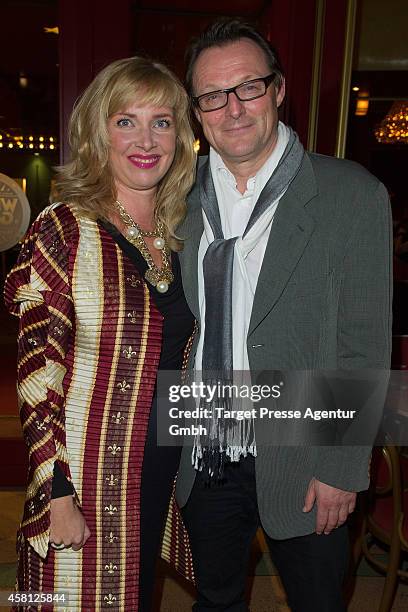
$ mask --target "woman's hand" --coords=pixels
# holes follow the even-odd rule
[[[70,495],[51,500],[50,533],[50,543],[57,545],[64,544],[66,548],[72,546],[73,550],[77,551],[82,548],[90,536],[90,531],[81,512],[74,502],[74,498]]]

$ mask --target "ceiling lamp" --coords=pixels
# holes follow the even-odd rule
[[[402,101],[396,101],[392,104],[391,108],[383,120],[375,129],[375,136],[378,142],[392,144],[408,144],[408,101],[404,100]]]

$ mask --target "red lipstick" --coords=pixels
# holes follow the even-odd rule
[[[135,166],[141,169],[149,169],[155,167],[159,163],[161,156],[157,155],[151,155],[147,156],[141,155],[133,155],[128,157],[129,161]]]

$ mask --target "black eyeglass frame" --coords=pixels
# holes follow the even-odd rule
[[[242,102],[251,101],[257,99],[266,95],[269,86],[273,81],[276,75],[276,71],[264,77],[260,77],[247,81],[241,83],[236,86],[229,88],[211,91],[200,95],[201,96],[193,97],[191,98],[194,105],[199,107],[200,111],[205,113],[208,112],[212,112],[224,108],[228,103],[230,93],[234,93],[238,99]],[[243,86],[258,81],[263,81],[265,85],[265,89],[264,93],[255,96],[251,98],[244,99],[240,98],[236,91],[239,88]],[[223,93],[227,94],[226,101],[223,105],[214,109],[202,109],[200,105],[200,100],[210,95],[219,93]]]

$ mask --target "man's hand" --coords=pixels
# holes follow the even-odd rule
[[[354,511],[356,500],[356,493],[346,491],[332,487],[313,478],[310,482],[306,495],[303,512],[310,512],[316,500],[317,506],[316,533],[319,534],[323,533],[327,535],[334,529],[342,525],[346,520],[349,514]]]
[[[63,544],[67,547],[71,546],[75,552],[82,548],[90,536],[90,531],[81,512],[74,502],[72,496],[65,496],[51,500],[50,533],[50,543],[58,544]]]

